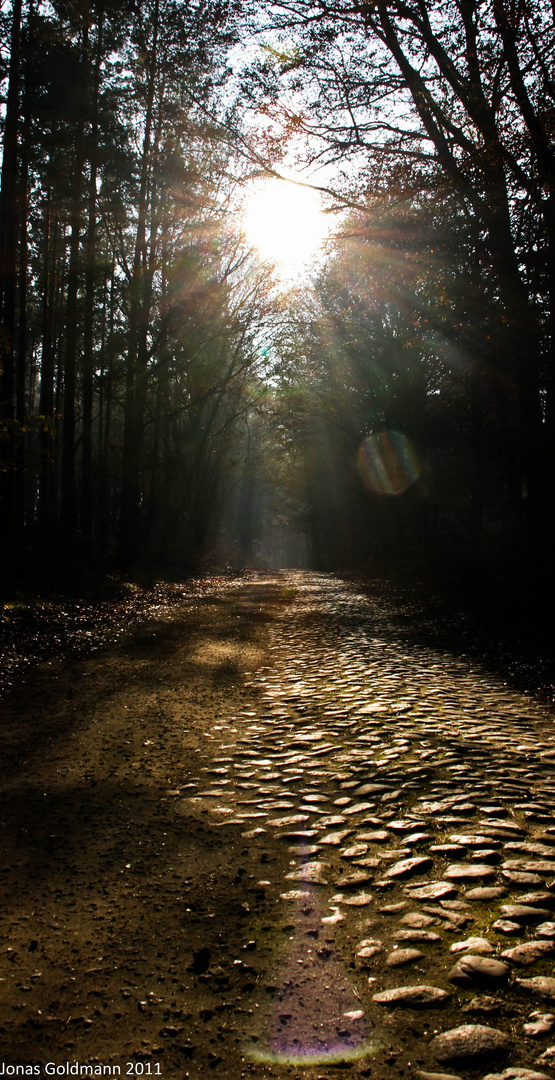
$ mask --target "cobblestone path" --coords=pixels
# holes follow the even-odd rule
[[[192,780],[186,792],[192,812],[207,810],[213,823],[243,838],[261,871],[253,888],[262,897],[267,941],[273,932],[274,985],[263,988],[252,1055],[261,1062],[313,1063],[324,1077],[327,1063],[352,1060],[363,1075],[550,1077],[555,1066],[555,820],[555,734],[551,717],[539,704],[511,689],[470,660],[412,643],[353,586],[326,575],[283,572],[274,579],[283,602],[269,628],[271,663],[252,678],[252,705],[209,732],[214,763]]]

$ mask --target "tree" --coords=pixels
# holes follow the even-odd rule
[[[0,191],[0,440],[6,445],[7,453],[1,455],[5,459],[0,476],[0,498],[4,522],[2,539],[9,547],[13,534],[15,447],[17,406],[15,401],[16,381],[15,357],[17,286],[17,251],[20,204],[18,185],[18,151],[20,96],[21,26],[22,2],[16,0],[12,9],[8,82]]]
[[[356,176],[356,200],[361,203],[361,184],[372,216],[379,218],[384,199],[449,205],[455,199],[473,237],[475,257],[499,307],[495,336],[489,340],[489,363],[497,370],[497,409],[504,414],[506,465],[503,483],[508,485],[516,518],[525,511],[537,542],[545,529],[546,491],[552,491],[553,464],[552,377],[555,343],[553,316],[555,296],[552,285],[554,172],[552,63],[555,38],[552,9],[546,3],[530,7],[508,0],[428,2],[424,0],[383,0],[309,5],[296,1],[273,7],[265,26],[281,41],[253,77],[253,90],[267,95],[275,112],[297,120],[297,131],[307,134],[312,162],[342,164],[348,181],[354,159],[363,163]]]
[[[137,7],[131,0],[96,0],[80,5],[60,1],[53,5],[13,5],[5,35],[6,87],[10,101],[4,130],[3,243],[10,256],[2,262],[2,302],[9,313],[9,363],[4,365],[3,433],[25,432],[17,462],[13,439],[8,454],[6,530],[16,522],[12,465],[22,479],[24,529],[20,543],[11,545],[11,560],[20,552],[27,562],[39,537],[42,552],[64,560],[116,559],[122,567],[151,557],[178,558],[184,566],[202,558],[210,524],[223,500],[224,476],[234,469],[234,449],[261,361],[255,341],[268,306],[266,274],[248,263],[238,237],[231,197],[245,166],[232,161],[223,123],[233,104],[225,89],[227,74],[226,56],[233,39],[226,6],[207,0],[185,5],[179,0],[152,0]]]

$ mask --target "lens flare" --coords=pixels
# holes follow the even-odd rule
[[[361,477],[367,488],[377,495],[388,495],[397,496],[402,494],[419,478],[420,469],[416,454],[407,436],[398,431],[389,430],[367,436],[363,441],[358,452],[358,464]]]
[[[257,1061],[307,1067],[355,1060],[377,1052],[384,1045],[374,1031],[370,1039],[367,1021],[344,967],[334,954],[330,929],[322,924],[319,897],[310,882],[302,882],[301,888],[292,892],[286,899],[296,900],[295,928],[291,936],[278,980],[278,988],[259,1043],[255,1048],[249,1047],[248,1056]]]

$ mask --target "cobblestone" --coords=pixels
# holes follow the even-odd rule
[[[530,1014],[531,998],[549,1003],[555,1001],[551,937],[555,936],[555,786],[552,779],[555,733],[544,708],[486,672],[474,661],[408,642],[384,612],[349,584],[326,575],[290,572],[277,578],[290,599],[270,628],[270,661],[253,681],[252,704],[233,720],[239,735],[234,749],[225,746],[223,729],[221,754],[228,754],[225,769],[189,796],[223,824],[241,827],[243,838],[262,856],[283,837],[291,846],[291,868],[275,883],[277,908],[295,904],[303,926],[302,906],[316,912],[326,943],[351,975],[364,1015],[380,1030],[386,1006],[390,1009],[388,1039],[405,1037],[395,1018],[398,1008],[420,1017],[433,1007],[435,1029],[415,1026],[412,1039],[420,1077],[438,1076],[434,1063],[457,1065],[461,1073],[510,1058],[510,1068],[495,1076],[532,1078],[539,1040],[551,1031],[551,1014]],[[495,1013],[497,1028],[460,1023],[470,1009]],[[453,943],[453,935],[469,924],[472,937]],[[474,997],[478,989],[495,988],[496,998]],[[379,937],[365,940],[363,930],[373,924]],[[528,978],[517,978],[512,967],[526,965]],[[520,1039],[514,1040],[515,1018],[520,1018]],[[245,781],[258,789],[245,799]],[[287,889],[287,882],[299,882],[299,889]],[[453,968],[453,953],[463,953]]]

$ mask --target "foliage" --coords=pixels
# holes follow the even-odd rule
[[[121,566],[157,559],[192,565],[201,558],[211,520],[218,514],[237,434],[258,378],[260,325],[271,313],[268,275],[242,249],[235,221],[232,194],[246,166],[231,161],[224,128],[235,107],[230,95],[224,96],[228,51],[235,40],[226,6],[206,0],[187,5],[177,0],[151,0],[141,5],[113,0],[108,3],[32,5],[20,15],[14,5],[12,22],[19,34],[17,102],[17,198],[10,211],[18,233],[16,260],[18,303],[12,320],[2,331],[6,341],[2,399],[3,460],[8,476],[1,493],[5,509],[3,543],[7,556],[34,542],[66,559],[78,548],[103,561],[116,559]],[[14,54],[6,28],[5,59]]]

